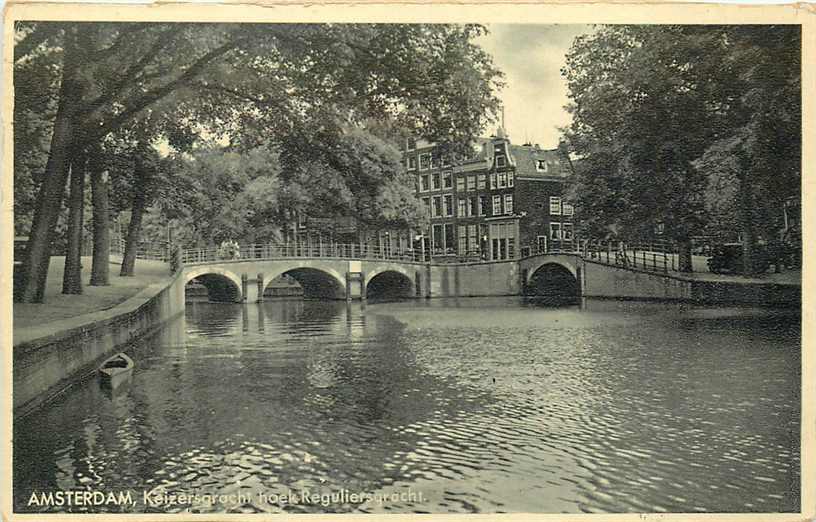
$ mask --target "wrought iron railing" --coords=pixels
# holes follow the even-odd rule
[[[240,245],[227,251],[222,247],[189,248],[185,249],[168,248],[166,244],[155,245],[141,245],[137,251],[137,258],[168,262],[174,266],[254,259],[325,258],[363,260],[387,260],[407,262],[429,262],[437,259],[431,252],[412,249],[386,248],[364,244],[322,243],[273,243],[268,244],[250,244]],[[571,239],[549,240],[512,249],[507,253],[513,259],[546,254],[563,254],[576,255],[593,262],[654,272],[678,271],[678,251],[674,244],[666,241],[632,242]],[[495,260],[481,252],[469,252],[464,256],[446,256],[448,262],[490,262]],[[112,253],[123,254],[125,242],[113,240],[111,246]]]
[[[351,259],[360,260],[390,260],[410,262],[430,261],[430,254],[419,250],[383,248],[364,244],[349,244],[331,243],[321,244],[299,243],[285,243],[283,244],[260,244],[240,245],[231,252],[225,253],[222,248],[216,247],[185,249],[181,251],[181,263],[186,264],[195,264],[253,259],[321,258]]]

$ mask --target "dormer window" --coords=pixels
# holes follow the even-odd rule
[[[537,162],[536,167],[537,171],[543,172],[547,172],[548,170],[548,164],[546,160],[540,159]]]
[[[496,156],[496,166],[498,167],[502,167],[506,166],[506,157],[502,155],[498,155],[500,156]]]

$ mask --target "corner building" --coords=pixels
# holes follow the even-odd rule
[[[441,155],[433,143],[408,141],[405,148],[405,164],[408,171],[415,174],[417,195],[424,204],[430,217],[430,227],[423,235],[424,247],[436,261],[470,261],[511,259],[572,245],[574,232],[573,208],[562,201],[565,184],[570,172],[569,165],[564,165],[557,150],[544,150],[536,145],[514,145],[500,128],[496,135],[479,141],[473,157],[460,161],[453,161]]]

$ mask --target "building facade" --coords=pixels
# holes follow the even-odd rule
[[[571,242],[574,238],[573,208],[562,201],[565,183],[571,171],[561,160],[557,150],[545,150],[531,144],[513,145],[500,128],[495,136],[480,140],[473,157],[462,161],[453,161],[446,157],[431,143],[410,141],[405,145],[404,158],[406,169],[415,175],[417,195],[426,207],[430,220],[429,229],[417,235],[423,249],[436,260],[466,261],[511,259]]]

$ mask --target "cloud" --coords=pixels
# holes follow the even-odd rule
[[[506,86],[500,94],[505,107],[506,129],[515,143],[529,141],[547,148],[553,148],[558,144],[559,133],[557,128],[567,125],[571,119],[563,107],[568,103],[566,85],[559,71],[564,64],[566,54],[576,36],[592,32],[592,25],[561,25],[495,24],[488,26],[490,34],[480,39],[479,44],[493,56],[494,64],[506,74]]]

